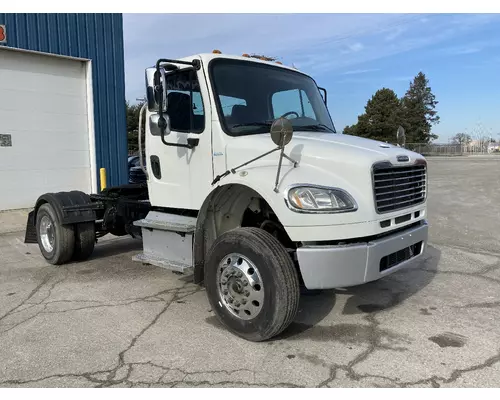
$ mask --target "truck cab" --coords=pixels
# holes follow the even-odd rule
[[[424,157],[399,146],[338,133],[327,108],[327,93],[307,74],[273,61],[245,56],[230,56],[214,52],[175,60],[161,59],[145,71],[146,101],[141,112],[140,126],[145,125],[144,143],[140,143],[142,165],[147,178],[147,184],[105,189],[101,194],[66,193],[41,195],[28,221],[27,241],[37,242],[46,259],[54,264],[89,258],[94,245],[83,245],[105,234],[130,234],[143,240],[143,251],[135,260],[191,275],[194,281],[205,286],[209,302],[221,323],[234,333],[248,340],[261,341],[278,335],[292,322],[297,312],[301,285],[307,289],[326,289],[353,286],[380,279],[408,265],[424,255],[428,234],[426,209],[427,191],[427,165]]]

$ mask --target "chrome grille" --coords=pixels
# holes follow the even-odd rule
[[[394,166],[389,163],[381,163],[373,166],[373,184],[375,199],[375,205],[378,213],[386,213],[411,207],[424,202],[426,197],[426,182],[427,176],[426,165],[422,164],[409,166]]]

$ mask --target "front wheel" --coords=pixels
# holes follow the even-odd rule
[[[255,341],[264,341],[277,335],[286,329],[296,316],[300,295],[298,273],[291,258],[279,241],[266,231],[255,228],[238,228],[222,234],[215,242],[210,250],[205,267],[205,285],[211,306],[219,320],[227,329],[246,340]]]

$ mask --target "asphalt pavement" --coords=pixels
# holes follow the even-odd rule
[[[302,297],[298,318],[283,335],[267,343],[251,343],[232,335],[220,326],[209,306],[204,290],[183,277],[163,269],[134,262],[130,258],[140,251],[140,242],[128,238],[110,239],[98,244],[92,258],[87,262],[56,267],[44,263],[37,246],[23,244],[24,214],[17,230],[11,214],[0,214],[0,293],[0,387],[153,387],[250,387],[498,387],[500,383],[500,233],[500,160],[493,158],[458,158],[430,159],[430,183],[429,204],[430,242],[425,258],[406,269],[377,282],[343,290],[332,290]]]

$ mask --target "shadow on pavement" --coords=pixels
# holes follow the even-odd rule
[[[297,317],[294,321],[276,340],[305,338],[315,334],[311,331],[324,328],[317,325],[334,309],[338,295],[349,295],[341,314],[346,315],[360,314],[364,315],[394,308],[427,286],[434,278],[441,256],[441,252],[432,246],[428,246],[424,258],[404,269],[377,281],[371,282],[361,285],[342,289],[319,291],[315,291],[308,295],[302,295]]]

